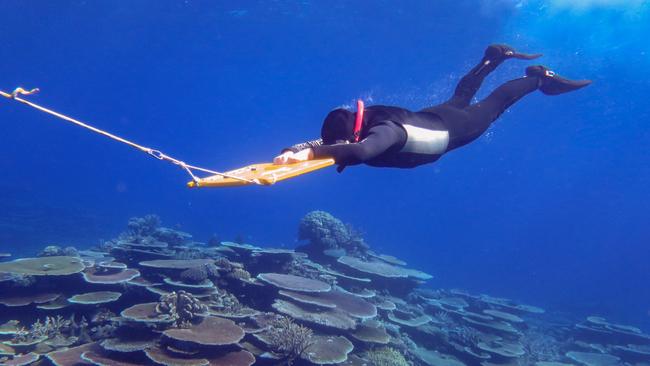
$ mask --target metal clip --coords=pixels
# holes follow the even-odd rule
[[[14,98],[14,99],[19,95],[27,96],[30,95],[38,93],[41,90],[38,88],[34,88],[30,90],[26,90],[21,87],[17,87],[11,94],[12,98]]]
[[[164,155],[161,151],[152,149],[147,150],[147,152],[148,154],[159,160],[163,160],[164,159]]]

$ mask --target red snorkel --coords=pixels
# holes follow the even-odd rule
[[[362,100],[357,100],[357,110],[354,128],[353,132],[354,138],[354,143],[359,142],[361,129],[362,127],[364,111],[364,104]]]

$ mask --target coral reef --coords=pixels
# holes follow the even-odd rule
[[[317,211],[309,213],[300,223],[300,238],[309,242],[299,249],[267,248],[241,242],[210,242],[210,246],[194,241],[189,234],[163,227],[158,217],[152,215],[129,220],[126,230],[116,238],[90,249],[74,251],[53,247],[46,248],[41,256],[0,262],[0,365],[50,365],[212,365],[216,366],[333,365],[349,366],[502,365],[650,365],[650,336],[634,326],[618,324],[597,315],[571,321],[545,313],[543,309],[501,298],[427,286],[433,276],[412,268],[394,256],[373,252],[359,234],[328,213]]]

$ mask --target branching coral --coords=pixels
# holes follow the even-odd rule
[[[268,338],[272,347],[284,357],[287,364],[291,365],[295,359],[301,356],[312,343],[312,339],[313,333],[311,329],[295,323],[289,317],[280,317],[271,323],[268,333]]]
[[[161,296],[160,300],[156,307],[156,313],[168,315],[170,319],[174,320],[174,325],[177,327],[187,327],[191,325],[193,320],[206,314],[208,310],[207,306],[203,304],[191,294],[182,290],[180,291],[171,293]]]
[[[453,322],[453,321],[447,312],[441,311],[439,311],[434,314],[434,320],[440,323],[445,324],[449,324]]]
[[[372,366],[409,366],[408,362],[405,358],[400,352],[393,348],[388,347],[384,347],[369,351],[366,354],[366,358]]]
[[[531,330],[525,333],[521,340],[523,346],[526,351],[526,357],[532,364],[536,361],[559,361],[562,357],[563,353],[561,350],[561,346],[556,339],[542,332],[534,331]]]
[[[65,333],[70,333],[73,327],[73,323],[72,319],[68,320],[59,315],[55,317],[46,317],[42,322],[39,318],[31,325],[29,329],[24,328],[20,328],[11,341],[14,343],[28,343],[61,337]]]

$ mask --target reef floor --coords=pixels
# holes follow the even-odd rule
[[[357,232],[324,211],[309,212],[299,223],[299,238],[306,243],[294,250],[263,247],[240,242],[195,242],[190,234],[162,227],[158,217],[151,215],[129,220],[126,230],[116,238],[88,250],[48,246],[36,257],[11,260],[9,253],[0,253],[0,365],[165,365],[174,366],[325,365],[358,366],[442,365],[449,366],[476,365],[621,365],[650,366],[650,336],[633,326],[615,324],[595,315],[574,323],[534,306],[502,298],[455,289],[437,289],[428,283],[433,276],[413,268],[394,256],[374,252]]]

